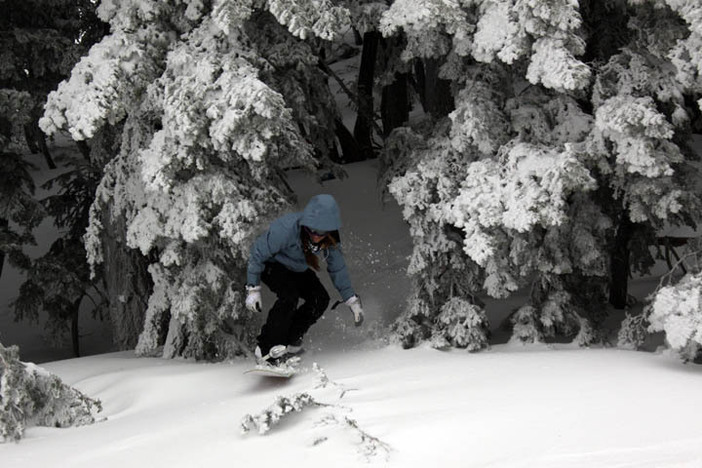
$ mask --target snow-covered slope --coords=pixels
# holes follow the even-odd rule
[[[344,221],[342,237],[354,284],[364,301],[368,319],[362,328],[355,328],[345,306],[328,313],[307,335],[303,372],[288,382],[242,374],[250,364],[242,360],[215,364],[134,357],[130,352],[97,355],[80,359],[50,362],[42,365],[102,404],[104,421],[92,426],[68,429],[30,428],[21,442],[0,444],[0,467],[88,467],[306,467],[386,466],[391,467],[535,467],[539,468],[598,467],[702,467],[702,430],[699,396],[702,392],[702,366],[685,365],[666,355],[608,349],[578,349],[565,347],[498,345],[476,355],[460,351],[442,352],[426,348],[405,351],[382,343],[383,327],[398,314],[410,289],[404,272],[411,243],[396,203],[381,207],[374,185],[374,161],[346,166],[350,178],[319,185],[301,174],[292,174],[291,181],[302,206],[315,193],[331,193],[338,198]],[[320,404],[287,416],[263,436],[254,429],[242,435],[241,424],[245,415],[258,416],[281,396],[292,397],[306,392]],[[488,302],[488,313],[492,327],[524,298]],[[316,361],[332,382],[320,388],[320,375],[312,367]],[[319,275],[333,292],[325,272]],[[264,294],[264,303],[270,305],[271,297]]]
[[[643,467],[702,467],[702,427],[700,423],[699,396],[702,392],[702,366],[685,366],[672,357],[610,349],[547,348],[500,345],[484,353],[444,352],[423,348],[406,351],[390,347],[306,353],[303,372],[289,381],[242,374],[248,364],[242,361],[213,364],[136,357],[127,352],[49,363],[45,367],[84,392],[102,400],[104,421],[91,426],[67,429],[30,428],[21,442],[0,445],[2,467],[131,467],[307,467],[387,466],[392,467]],[[286,416],[266,434],[242,433],[241,421],[248,414],[255,416],[273,404],[277,396],[292,396],[303,391],[325,406],[309,407]],[[317,361],[331,382],[319,388],[319,374],[311,366]]]

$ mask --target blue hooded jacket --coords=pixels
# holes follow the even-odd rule
[[[297,272],[304,272],[309,268],[304,255],[300,234],[302,226],[324,231],[335,231],[341,227],[340,211],[334,198],[326,193],[311,198],[303,212],[291,213],[278,218],[272,222],[267,232],[258,237],[252,247],[247,269],[247,284],[258,285],[266,262],[273,261],[280,263],[290,270]],[[327,270],[334,285],[344,301],[355,295],[341,249],[338,245],[328,249],[326,258]]]

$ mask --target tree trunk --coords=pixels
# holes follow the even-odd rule
[[[383,126],[382,131],[384,139],[396,128],[403,126],[409,119],[409,115],[411,108],[410,98],[408,90],[410,75],[406,72],[395,71],[393,75],[393,81],[382,88],[380,111]],[[404,48],[406,44],[404,38],[397,36],[381,40],[382,49],[381,54],[385,61],[389,62],[389,57],[397,56]],[[387,62],[385,67],[390,66]]]
[[[439,71],[442,64],[436,59],[425,59],[423,68],[424,72],[424,110],[435,118],[441,118],[446,116],[455,109],[455,105],[450,86],[450,81],[439,78]]]
[[[342,154],[340,162],[346,163],[359,161],[363,160],[362,154],[357,142],[353,136],[340,119],[335,119],[334,126],[335,124],[335,131],[341,150]]]
[[[103,220],[104,232],[103,239],[104,260],[103,269],[107,293],[109,315],[112,327],[113,341],[116,348],[121,350],[133,349],[136,345],[144,324],[144,319],[147,306],[147,300],[151,293],[152,287],[151,277],[148,271],[148,261],[136,251],[127,247],[125,237],[126,227],[124,218],[111,219],[109,214],[103,214]]]
[[[630,242],[633,234],[634,226],[624,210],[615,237],[611,261],[610,295],[609,300],[610,304],[617,309],[625,309],[627,305],[628,291],[628,282],[630,271]]]
[[[384,137],[388,136],[392,130],[404,125],[408,121],[410,108],[408,92],[408,78],[407,74],[396,73],[393,83],[382,88],[381,113]]]
[[[71,333],[73,353],[75,357],[80,357],[80,347],[79,324],[79,312],[80,304],[83,298],[79,298],[72,306],[71,327]]]
[[[25,138],[31,152],[34,153],[41,151],[49,169],[56,169],[56,165],[54,162],[48,147],[45,136],[38,126],[38,119],[24,125]]]
[[[54,162],[46,142],[46,138],[39,128],[37,126],[37,139],[43,155],[47,164],[50,169],[56,169],[57,166]]]
[[[420,103],[425,113],[428,112],[426,102],[426,97],[425,93],[426,89],[426,83],[425,70],[424,65],[421,59],[416,59],[414,63],[414,88],[417,93],[419,97]]]
[[[586,63],[595,62],[605,63],[613,55],[618,53],[624,46],[630,42],[633,31],[627,27],[629,16],[626,2],[603,2],[599,0],[580,0],[580,10],[583,21],[583,28],[588,38],[585,53],[581,59]]]
[[[6,231],[9,225],[8,219],[0,218],[0,232],[5,231]],[[4,268],[5,255],[5,251],[0,251],[0,278],[2,277],[2,273]]]
[[[29,149],[32,154],[36,154],[40,151],[33,137],[31,129],[31,124],[24,124],[24,134],[26,143]]]
[[[364,34],[361,62],[358,79],[357,94],[358,92],[358,113],[353,133],[364,159],[370,158],[374,157],[372,140],[373,132],[374,107],[373,100],[373,93],[375,70],[375,64],[380,36],[378,32],[373,31]]]
[[[352,30],[354,38],[354,42],[356,46],[360,46],[363,45],[363,37],[358,30],[354,27]]]
[[[90,161],[91,149],[89,144],[84,140],[78,140],[77,142],[76,140],[76,145],[84,159],[89,162]]]

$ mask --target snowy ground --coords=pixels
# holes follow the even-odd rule
[[[67,429],[31,428],[21,442],[0,445],[2,467],[209,467],[251,466],[264,467],[302,466],[309,467],[385,466],[394,467],[638,467],[702,467],[702,427],[700,423],[699,396],[702,392],[702,366],[684,366],[672,357],[611,349],[591,350],[500,345],[487,352],[472,354],[456,351],[446,353],[424,348],[406,351],[391,347],[307,353],[303,372],[289,381],[242,374],[247,365],[242,361],[214,364],[134,357],[129,351],[50,363],[44,366],[85,392],[102,400],[104,421],[91,426]],[[246,414],[256,415],[274,403],[276,396],[289,396],[303,391],[330,407],[308,407],[285,418],[265,435],[241,432],[241,421]],[[310,366],[317,361],[333,384],[317,389],[318,375]]]
[[[349,178],[319,187],[298,173],[291,178],[303,206],[313,193],[332,192],[339,200],[345,225],[342,235],[354,283],[366,306],[367,320],[362,328],[354,328],[345,306],[330,312],[308,334],[302,373],[287,381],[242,374],[250,364],[242,360],[215,364],[134,357],[131,352],[101,354],[78,359],[49,362],[42,366],[103,404],[102,422],[86,427],[66,429],[30,428],[21,442],[0,444],[0,459],[2,468],[71,467],[220,467],[243,466],[272,467],[303,466],[307,468],[359,466],[422,467],[432,466],[565,468],[572,467],[702,467],[702,428],[699,397],[702,393],[702,366],[685,365],[668,355],[607,349],[575,349],[568,345],[524,347],[497,343],[489,351],[473,354],[460,351],[442,352],[426,348],[405,351],[382,343],[383,327],[398,314],[409,288],[404,272],[411,243],[397,205],[381,207],[374,185],[374,162],[348,165]],[[308,407],[283,419],[263,436],[255,428],[245,435],[240,426],[245,415],[257,416],[282,396],[291,397],[305,391],[324,407]],[[490,301],[488,310],[493,329],[521,298],[506,302]],[[312,363],[318,363],[331,382],[323,388]],[[636,288],[652,287],[653,279],[637,283]]]

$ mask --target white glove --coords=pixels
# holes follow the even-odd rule
[[[362,306],[360,298],[355,295],[344,302],[350,308],[354,315],[354,322],[355,326],[359,326],[363,323],[364,315]]]
[[[255,286],[247,285],[246,287],[247,295],[245,303],[247,309],[253,312],[261,312],[262,308],[261,290],[261,286]]]

